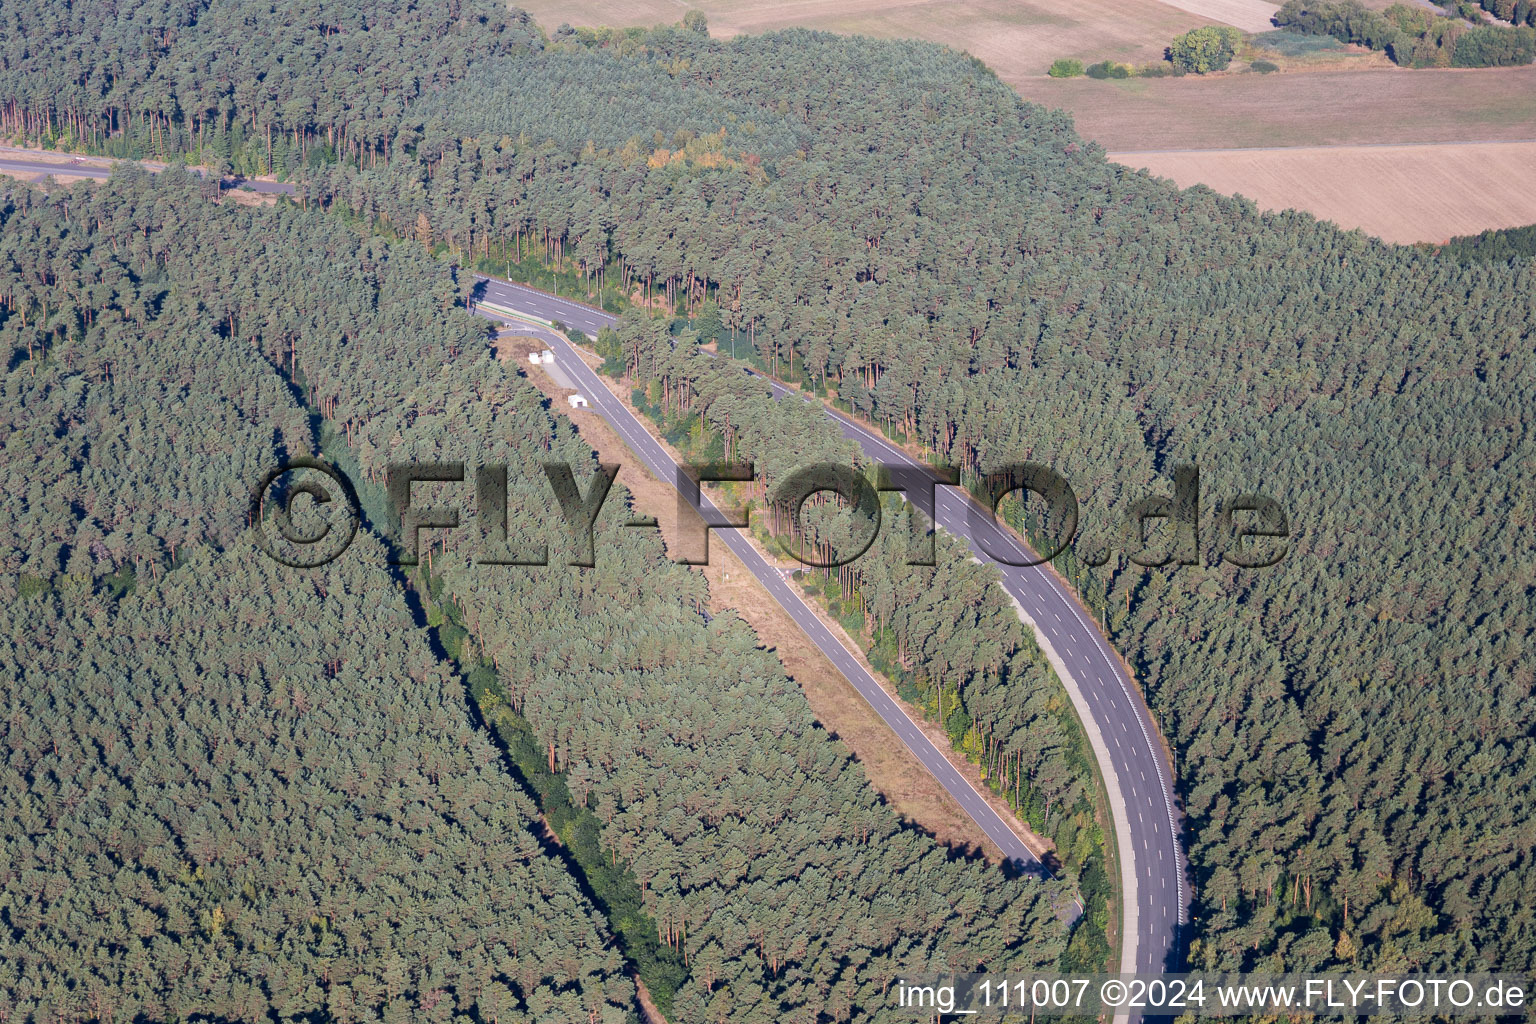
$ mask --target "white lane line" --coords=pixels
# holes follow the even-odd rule
[[[892,454],[902,465],[915,466],[920,465],[884,439],[858,426],[849,424],[823,407],[824,414],[836,422],[844,432],[852,430],[856,440],[865,439],[883,451]],[[1178,861],[1177,834],[1167,784],[1160,761],[1154,753],[1153,760],[1166,810],[1171,839],[1175,849],[1175,861]],[[1075,604],[1056,591],[1057,587],[1041,566],[1029,566],[1035,570],[1038,583],[1044,584],[1043,591],[1067,606],[1072,617],[1079,622],[1085,622],[1080,611]],[[1095,629],[1089,628],[1087,632],[1094,647],[1119,684],[1119,688],[1133,707],[1126,681],[1118,671],[1104,649],[1104,642]],[[1003,533],[1002,538],[1009,551],[1024,558],[1028,557],[1010,535]],[[1184,918],[1183,881],[1181,874],[1178,879],[1179,902],[1177,906],[1179,921]],[[1142,714],[1136,713],[1139,727],[1150,747],[1150,739]],[[788,394],[788,389],[770,380],[770,386],[774,393],[779,395]],[[518,290],[547,298],[543,293],[519,286],[511,286]],[[1117,737],[1115,741],[1117,749],[1122,749]],[[1060,618],[1052,608],[1053,615],[1060,623]],[[976,540],[969,535],[962,533],[967,539]],[[556,299],[557,304],[569,301]],[[1078,639],[1075,632],[1071,634],[1074,640]],[[754,371],[748,370],[756,376],[761,376]],[[602,314],[611,322],[612,318]],[[582,369],[588,369],[583,362]],[[1115,707],[1119,712],[1118,701]]]
[[[799,597],[789,591],[778,574],[770,570],[757,552],[733,530],[723,536],[728,547],[748,564],[785,610],[824,650],[835,649],[841,657],[833,658],[834,662],[865,699],[880,712],[889,725],[914,739],[909,748],[951,794],[971,806],[985,808],[971,815],[979,827],[1013,859],[1039,863],[1032,853],[980,796],[971,783],[956,771],[926,736],[916,729],[909,716],[888,701],[883,690],[830,634]],[[603,391],[608,390],[578,358],[580,369],[575,371],[576,378]],[[623,419],[639,427],[658,451],[661,447],[636,419],[623,410]],[[720,514],[706,494],[701,496],[700,511]],[[598,402],[599,412],[610,412],[608,402]],[[662,461],[677,468],[663,450]],[[963,784],[967,793],[958,793],[956,783]],[[744,545],[752,557],[738,549]],[[563,338],[557,345],[565,346]]]

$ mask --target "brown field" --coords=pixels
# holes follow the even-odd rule
[[[1063,57],[1145,64],[1160,61],[1169,39],[1190,28],[1219,21],[1259,32],[1266,28],[1265,13],[1277,8],[1264,0],[1077,0],[852,0],[837,4],[806,0],[520,0],[542,25],[551,30],[559,24],[628,26],[675,23],[691,8],[706,13],[712,36],[725,37],[797,26],[884,38],[922,38],[946,44],[981,59],[1026,99],[1073,113],[1082,134],[1111,150],[1536,139],[1536,68],[1468,70],[1409,70],[1392,68],[1381,54],[1359,53],[1328,58],[1345,66],[1342,70],[1264,75],[1241,73],[1177,79],[1057,80],[1044,75],[1052,60]]]
[[[733,610],[757,631],[804,693],[817,721],[851,751],[872,785],[901,817],[934,837],[938,843],[997,862],[1001,853],[864,700],[717,538],[709,546],[709,565],[694,568],[707,577],[712,611]],[[676,552],[679,541],[676,493],[671,484],[657,481],[601,417],[590,410],[569,410],[562,398],[567,393],[541,371],[531,371],[525,360],[527,352],[546,343],[505,331],[497,344],[498,357],[523,370],[530,380],[553,398],[552,412],[568,417],[602,461],[620,463],[618,481],[629,490],[637,510],[658,520],[666,549]],[[1001,799],[981,783],[977,767],[950,750],[948,740],[928,722],[914,715],[914,720],[1037,854],[1050,850],[1049,842],[1031,834]],[[826,623],[854,652],[860,651],[835,622]],[[700,552],[690,547],[684,553],[697,558]],[[694,514],[693,530],[702,529]]]
[[[1457,235],[1536,222],[1536,195],[1529,187],[1532,169],[1536,167],[1536,142],[1501,143],[1156,152],[1109,154],[1112,160],[1169,178],[1185,187],[1200,183],[1222,192],[1243,194],[1265,209],[1301,208],[1321,218],[1395,242],[1440,242]]]
[[[1411,70],[1392,67],[1383,55],[1353,48],[1319,57],[1283,60],[1281,73],[1262,75],[1245,71],[1183,78],[1107,80],[1049,78],[1043,72],[1057,57],[1155,63],[1171,37],[1196,25],[1222,22],[1262,31],[1272,4],[1259,0],[1105,0],[852,0],[836,4],[810,0],[530,0],[526,5],[543,25],[646,25],[677,21],[692,7],[705,12],[713,35],[722,37],[799,26],[879,37],[919,37],[943,43],[978,56],[1028,100],[1072,113],[1080,133],[1112,152],[1536,140],[1536,67],[1468,70]],[[1263,207],[1294,207],[1395,240],[1439,240],[1449,235],[1533,221],[1525,151],[1444,146],[1404,154],[1401,163],[1385,152],[1304,149],[1289,155],[1169,153],[1136,161],[1185,185],[1199,182],[1256,199]]]
[[[1276,7],[1261,0],[1178,0],[1174,5],[1151,0],[1075,0],[1070,5],[1053,0],[847,0],[833,4],[820,0],[704,0],[686,5],[679,0],[526,0],[520,3],[549,31],[564,21],[574,25],[646,26],[679,21],[687,10],[695,8],[706,14],[712,36],[719,38],[798,27],[884,38],[920,38],[946,44],[981,59],[1007,81],[1042,75],[1057,58],[1076,57],[1089,62],[1107,59],[1139,64],[1160,61],[1169,39],[1191,28],[1213,23],[1219,13],[1251,21]]]
[[[1331,71],[1261,75],[1252,73],[1148,80],[1033,79],[1013,82],[1024,98],[1073,113],[1080,133],[1112,151],[1432,142],[1536,140],[1536,67],[1502,69]]]

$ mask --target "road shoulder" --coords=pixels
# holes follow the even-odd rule
[[[772,650],[804,694],[818,723],[844,745],[863,768],[871,785],[905,821],[956,852],[1000,863],[1002,853],[841,673],[809,639],[729,549],[718,540],[710,545],[710,564],[693,569],[706,575],[712,612],[733,610],[754,628],[766,648]],[[568,418],[605,462],[620,462],[619,481],[629,488],[637,510],[657,518],[666,550],[676,552],[680,542],[676,492],[671,482],[658,481],[595,410],[571,410],[563,398],[571,392],[529,366],[527,378],[552,398],[553,411]],[[968,781],[979,791],[1026,846],[1038,855],[1050,849],[1049,842],[1028,832],[981,780],[977,767],[959,755],[928,721],[898,699],[891,684],[872,669],[859,646],[811,600],[806,604]],[[504,356],[523,370],[527,344],[521,348],[514,344],[505,345]],[[702,530],[702,522],[690,511],[690,531]],[[575,349],[595,369],[598,363],[588,353]],[[628,410],[635,411],[625,395],[615,395]],[[771,565],[779,562],[753,543]]]

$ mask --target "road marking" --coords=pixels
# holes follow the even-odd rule
[[[862,446],[893,455],[900,464],[921,467],[904,452],[873,432],[843,420],[824,407],[823,413],[837,423],[842,434],[855,440]],[[586,312],[589,308],[558,297],[553,297],[525,286],[482,279],[495,286],[495,291],[511,291],[534,296],[542,300],[553,300],[558,315],[575,318],[582,317],[581,313],[571,313],[572,308]],[[1034,587],[1066,601],[1070,616],[1076,623],[1087,624],[1077,606],[1058,592],[1059,588],[1040,565],[1021,567],[1034,569]],[[1127,681],[1117,669],[1105,649],[1104,640],[1095,629],[1089,628],[1087,642],[1091,644],[1119,684],[1118,689],[1125,694],[1128,703],[1135,709],[1135,702],[1131,701]],[[1168,785],[1162,767],[1161,760],[1153,752],[1154,769],[1158,777],[1160,793],[1165,806],[1171,839],[1174,845],[1176,863],[1178,858],[1177,835]],[[616,318],[606,313],[592,310],[589,317],[581,319],[583,323],[599,326],[614,323]],[[1007,552],[1027,558],[1027,554],[1010,534],[1000,532]],[[748,372],[768,383],[773,394],[780,397],[790,393],[790,389],[749,369]],[[1029,591],[1025,580],[1018,573],[1005,570],[1006,577],[1033,600],[1034,594]],[[1138,712],[1134,712],[1139,728],[1151,751],[1151,743],[1144,717]],[[1178,919],[1182,922],[1184,915],[1182,874],[1177,877],[1177,887],[1179,892]],[[1117,700],[1111,700],[1108,705],[1121,720],[1121,729],[1126,732],[1122,716],[1128,712],[1122,708]],[[942,521],[951,527],[951,532],[958,532],[974,543],[978,543],[975,537],[956,531],[946,515]],[[1082,643],[1083,639],[1074,627],[1067,635],[1075,643]],[[1105,680],[1099,679],[1096,684],[1108,693],[1113,693]],[[587,373],[583,380],[591,379],[590,369],[581,361],[581,369]],[[1062,621],[1054,605],[1051,612],[1058,623]],[[998,531],[987,532],[987,540],[995,540]],[[1116,736],[1114,742],[1117,749],[1124,753],[1119,740]],[[801,395],[803,402],[814,403],[809,396]],[[727,541],[736,531],[726,531]],[[656,464],[646,459],[654,471]],[[1160,847],[1159,856],[1161,860],[1164,855]],[[595,322],[591,317],[598,318]]]

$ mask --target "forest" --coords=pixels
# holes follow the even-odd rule
[[[1477,7],[1498,19],[1516,26],[1524,25],[1536,27],[1536,10],[1528,0],[1478,0]],[[1470,5],[1470,0],[1438,0],[1441,6],[1459,11],[1463,3]]]
[[[1083,544],[1060,559],[1125,656],[1175,752],[1195,899],[1189,965],[1225,969],[1531,970],[1536,953],[1532,865],[1533,593],[1529,578],[1533,452],[1525,382],[1532,378],[1533,269],[1528,260],[1478,260],[1384,244],[1295,212],[1261,214],[1251,204],[1114,166],[1061,115],[1021,101],[978,62],[933,45],[788,32],[721,42],[682,28],[553,34],[487,5],[453,5],[444,25],[403,4],[323,26],[279,3],[248,16],[315,52],[302,97],[247,88],[265,78],[257,34],[234,54],[212,51],[199,25],[247,5],[140,9],[158,32],[98,29],[102,47],[78,47],[73,26],[6,1],[0,100],[6,129],[39,143],[145,157],[185,156],[299,179],[306,247],[342,239],[405,262],[407,250],[516,275],[533,266],[598,299],[696,321],[712,307],[719,344],[975,476],[1002,462],[1045,461],[1074,483],[1084,507]],[[839,953],[845,936],[807,932],[791,951],[760,949],[740,910],[674,871],[706,848],[730,807],[686,807],[611,772],[627,753],[739,747],[767,715],[726,736],[671,737],[654,701],[680,699],[689,670],[610,625],[540,624],[569,647],[572,670],[531,659],[519,615],[494,615],[490,582],[452,550],[436,554],[476,659],[490,659],[506,698],[594,807],[650,898],[648,913],[727,958],[755,955],[749,1004],[830,1005],[835,962],[854,963],[848,999],[878,989],[879,958],[906,939],[857,935],[868,960]],[[410,279],[419,303],[363,333],[314,319],[368,307],[385,285],[350,250],[316,255],[304,273],[203,299],[207,328],[249,339],[321,413],[321,440],[376,471],[393,445],[421,455],[463,443],[445,426],[513,418],[497,438],[572,445],[471,353],[484,345],[446,328],[462,284]],[[1204,527],[1202,565],[1147,570],[1125,558],[1118,517],[1142,495],[1167,492],[1174,463],[1198,463],[1211,524],[1233,495],[1262,491],[1288,510],[1293,532],[1284,561],[1242,570],[1211,556],[1227,539]],[[70,353],[69,336],[127,345],[86,321],[111,303],[88,272],[52,278],[4,255],[9,411],[40,364],[109,370]],[[16,529],[11,562],[87,566],[93,546],[69,542],[75,522],[126,552],[182,551],[191,532],[221,542],[217,525],[133,511],[147,498],[81,470],[69,493],[124,495],[123,514],[88,515],[41,487],[26,493],[37,526]],[[825,825],[841,842],[800,839],[772,846],[771,877],[800,880],[799,850],[858,861],[863,831],[896,828],[864,789]],[[618,572],[588,581],[534,577],[534,607],[588,609],[639,584]],[[803,709],[786,718],[786,796],[823,757]],[[656,628],[695,638],[730,627],[687,612],[686,585],[657,603]],[[55,430],[7,434],[7,457],[70,469]],[[823,436],[765,422],[764,463],[815,455]],[[717,696],[740,707],[787,697],[767,663]],[[264,457],[272,430],[216,433],[229,461]],[[155,205],[135,204],[118,248],[149,254]],[[990,917],[977,911],[936,956],[987,946]],[[250,377],[212,414],[234,422],[266,393]],[[59,424],[92,421],[64,387],[40,406]],[[625,707],[598,705],[589,667],[625,681]],[[619,806],[642,799],[677,825],[643,831]],[[177,296],[133,299],[113,323],[163,315]],[[441,71],[382,100],[389,78],[412,61]],[[922,891],[950,891],[972,867],[935,863]],[[230,256],[186,271],[257,275],[256,265]],[[982,902],[1050,916],[1013,887]],[[380,62],[365,75],[344,55],[377,44]],[[826,804],[846,775],[819,772],[816,808]],[[1116,553],[1101,569],[1082,564],[1089,547]],[[718,989],[683,985],[677,998],[707,1001]],[[742,792],[682,774],[704,794]],[[716,771],[683,755],[668,771]],[[887,843],[879,871],[905,864]],[[1051,959],[1045,938],[1018,954]],[[387,24],[394,51],[369,35]],[[140,395],[101,398],[130,410]]]
[[[759,363],[972,473],[1017,458],[1047,461],[1076,483],[1088,511],[1083,549],[1120,546],[1115,510],[1165,489],[1173,461],[1198,461],[1212,501],[1261,489],[1290,511],[1297,539],[1282,565],[1249,573],[1216,563],[1178,572],[1147,571],[1120,558],[1097,572],[1063,557],[1127,656],[1178,752],[1198,910],[1190,962],[1201,967],[1526,964],[1532,951],[1521,892],[1532,847],[1522,788],[1529,775],[1531,674],[1518,660],[1532,601],[1515,547],[1529,465],[1518,381],[1529,363],[1529,267],[1461,267],[1430,252],[1386,246],[1294,213],[1268,215],[1200,189],[1184,192],[1108,164],[1058,116],[1017,101],[982,68],[930,47],[790,33],[720,44],[663,29],[647,36],[551,42],[548,59],[561,68],[575,50],[630,81],[649,66],[652,92],[624,91],[613,122],[565,120],[553,103],[536,126],[497,121],[496,114],[535,72],[475,78],[426,103],[425,140],[384,167],[329,166],[310,178],[311,198],[467,261],[563,265],[578,282],[687,315],[715,303],[728,340]],[[677,99],[706,89],[798,134],[796,152],[716,150]],[[877,68],[882,87],[840,103],[837,68]],[[823,442],[797,430],[767,444],[783,463]],[[1405,503],[1394,496],[1405,479],[1442,481]],[[618,141],[643,119],[680,128]],[[470,141],[456,142],[444,119],[458,107]],[[1419,726],[1432,707],[1445,726],[1427,737]],[[1448,528],[1454,543],[1423,539]]]
[[[318,575],[283,568],[256,553],[246,524],[250,488],[268,465],[315,444],[310,414],[248,335],[231,331],[239,305],[215,302],[216,264],[260,276],[265,234],[259,221],[235,222],[185,175],[124,175],[105,187],[49,196],[16,186],[0,201],[1,335],[6,341],[4,468],[21,501],[6,526],[4,597],[12,611],[0,649],[4,684],[3,797],[4,870],[0,872],[0,1013],[12,1020],[328,1019],[332,1020],[627,1019],[635,991],[600,914],[536,835],[536,809],[466,712],[462,681],[435,652],[374,538]],[[371,334],[433,292],[434,267],[379,268]]]
[[[1442,250],[1446,255],[1460,263],[1526,261],[1536,254],[1536,224],[1505,229],[1490,229],[1475,235],[1457,236],[1444,245]]]
[[[604,560],[596,570],[478,566],[443,534],[412,575],[388,567],[397,533],[378,485],[386,461],[459,459],[510,466],[509,519],[543,535],[555,525],[536,467],[553,454],[590,474],[596,458],[528,383],[489,358],[484,322],[462,309],[466,284],[412,243],[389,243],[339,218],[290,206],[254,211],[212,202],[200,182],[174,170],[44,195],[19,186],[2,207],[8,410],[5,462],[20,480],[42,478],[5,554],[22,614],[7,637],[7,828],[5,1007],[36,1019],[242,1018],[623,1020],[634,1013],[631,967],[679,1019],[886,1019],[885,990],[900,972],[982,966],[1046,967],[1061,958],[1068,888],[956,858],[893,815],[840,744],[818,729],[800,692],[743,622],[704,614],[703,578],[665,559],[658,540],[625,529],[618,501],[602,521]],[[245,530],[249,489],[269,460],[319,449],[358,479],[367,521],[362,541],[317,577],[265,560]],[[466,538],[479,529],[465,494]]]
[[[1370,10],[1356,0],[1288,0],[1274,16],[1274,23],[1285,29],[1311,35],[1329,35],[1347,43],[1355,43],[1386,52],[1396,64],[1418,68],[1443,67],[1490,67],[1524,65],[1536,58],[1536,29],[1525,23],[1529,8],[1523,9],[1517,24],[1473,24],[1461,16],[1442,15],[1398,2],[1383,11]],[[1468,4],[1471,18],[1481,22],[1480,11]]]
[[[1058,861],[1077,872],[1102,862],[1101,836],[1094,818],[1091,757],[1060,686],[1048,678],[1042,657],[997,584],[996,570],[972,561],[968,548],[947,534],[935,533],[933,566],[909,565],[909,536],[924,534],[926,522],[909,523],[916,512],[892,494],[877,525],[859,509],[819,493],[802,509],[798,523],[781,486],[794,469],[810,463],[859,466],[875,485],[874,471],[827,418],[802,403],[775,400],[766,382],[698,349],[700,340],[718,346],[723,329],[713,300],[705,300],[695,321],[659,319],[634,308],[593,341],[608,373],[634,385],[634,404],[682,454],[699,462],[751,462],[757,479],[727,500],[748,515],[771,549],[826,562],[848,557],[865,538],[875,538],[869,550],[847,564],[814,572],[807,586],[853,635],[866,638],[866,653],[908,700],[945,729],[953,745],[984,767],[984,777],[1038,833],[1054,839]],[[798,438],[793,450],[784,448],[783,437]]]

